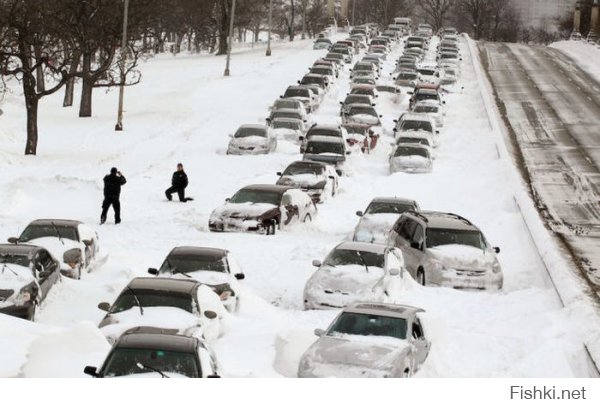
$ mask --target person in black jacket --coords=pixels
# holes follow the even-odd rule
[[[104,176],[104,200],[102,204],[101,224],[105,224],[108,210],[112,204],[115,214],[115,224],[119,224],[121,222],[120,213],[120,204],[119,197],[120,199],[121,186],[126,183],[125,177],[114,166],[108,175]]]
[[[185,189],[188,184],[188,179],[186,174],[181,163],[177,163],[177,171],[173,173],[171,184],[171,187],[166,190],[165,194],[168,200],[171,201],[173,193],[177,192],[180,202],[186,202],[194,199],[190,197],[185,198]]]

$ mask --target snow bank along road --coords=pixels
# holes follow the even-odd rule
[[[104,314],[95,307],[101,301],[112,301],[131,278],[144,275],[148,266],[157,266],[174,245],[196,245],[229,248],[246,273],[239,312],[227,318],[224,335],[213,344],[226,376],[294,376],[300,356],[314,339],[313,328],[327,326],[336,311],[302,311],[302,290],[313,269],[311,259],[322,259],[332,247],[350,235],[357,220],[354,214],[376,196],[402,196],[416,199],[422,208],[459,213],[480,227],[492,244],[502,247],[499,256],[505,276],[504,289],[498,293],[473,293],[444,288],[417,287],[405,291],[398,301],[427,309],[425,324],[433,348],[418,376],[428,377],[511,376],[589,376],[580,334],[587,329],[585,321],[561,307],[512,197],[515,186],[507,182],[510,163],[500,160],[487,121],[468,48],[462,43],[462,75],[458,85],[465,91],[447,95],[447,114],[432,174],[389,174],[387,159],[391,149],[393,120],[407,109],[407,97],[398,104],[380,97],[377,108],[383,116],[385,133],[372,155],[351,154],[352,175],[341,180],[339,195],[321,206],[315,221],[272,236],[209,233],[206,225],[211,211],[246,183],[274,183],[277,171],[301,157],[296,144],[281,141],[275,154],[257,157],[226,157],[227,136],[243,123],[262,123],[272,101],[306,72],[308,66],[326,51],[313,51],[309,41],[301,41],[278,46],[270,59],[263,57],[264,49],[234,52],[231,78],[222,78],[224,59],[211,56],[161,56],[145,64],[143,84],[127,90],[125,132],[113,133],[116,92],[95,95],[95,116],[90,119],[76,119],[75,109],[62,109],[59,95],[44,100],[41,108],[39,157],[22,157],[24,113],[18,93],[7,95],[0,131],[0,231],[11,236],[33,219],[45,217],[78,219],[91,224],[98,224],[102,191],[101,178],[113,166],[118,166],[129,180],[122,192],[123,224],[98,226],[101,244],[110,257],[102,267],[78,281],[66,279],[53,289],[34,324],[0,315],[0,376],[81,376],[84,365],[99,365],[110,348],[96,326]],[[339,103],[350,89],[347,66],[312,119],[321,123],[339,121]],[[189,195],[197,199],[191,203],[167,202],[163,196],[176,162],[183,162],[190,178]],[[384,76],[389,76],[402,47],[395,47],[384,68]]]
[[[553,230],[564,238],[581,267],[586,271],[595,291],[600,291],[600,138],[600,84],[579,68],[561,52],[551,48],[518,44],[503,44],[483,43],[481,47],[484,62],[496,93],[523,157],[525,166],[539,207]]]

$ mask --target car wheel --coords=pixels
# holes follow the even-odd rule
[[[311,222],[312,222],[312,218],[310,214],[306,214],[303,221],[304,223]]]
[[[426,281],[424,269],[420,268],[417,273],[417,281],[420,285],[425,286],[426,286]]]
[[[410,369],[408,368],[407,367],[403,373],[403,378],[410,378]]]

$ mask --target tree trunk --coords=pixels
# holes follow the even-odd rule
[[[73,105],[74,95],[74,87],[75,81],[74,74],[77,70],[79,66],[80,58],[80,53],[76,53],[73,58],[71,65],[69,69],[70,78],[67,80],[65,88],[65,93],[63,101],[63,107],[69,107]]]
[[[36,155],[37,151],[38,137],[38,127],[37,123],[38,109],[38,100],[35,89],[33,77],[28,80],[24,78],[23,83],[24,94],[26,103],[27,121],[27,138],[25,151],[25,155]]]
[[[44,72],[41,64],[39,64],[36,69],[36,89],[38,93],[44,92],[45,90]],[[35,63],[39,62],[42,57],[40,48],[36,46],[34,48],[34,54],[35,58],[34,63]]]
[[[223,55],[227,54],[227,50],[229,21],[229,2],[226,0],[221,0],[221,12],[218,37],[218,48],[217,55]]]
[[[79,117],[91,117],[92,113],[92,95],[94,83],[93,77],[91,74],[91,53],[85,52],[82,59],[82,87],[79,113]]]

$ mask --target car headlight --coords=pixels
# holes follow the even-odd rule
[[[26,303],[32,300],[32,293],[27,290],[22,290],[14,297],[13,302],[16,306],[22,306]]]
[[[495,260],[492,266],[492,271],[494,274],[498,274],[502,272],[501,266],[500,265],[498,261],[499,260]]]
[[[307,357],[303,357],[300,362],[299,365],[299,371],[301,372],[305,372],[310,371],[313,367],[312,361],[308,358]]]

